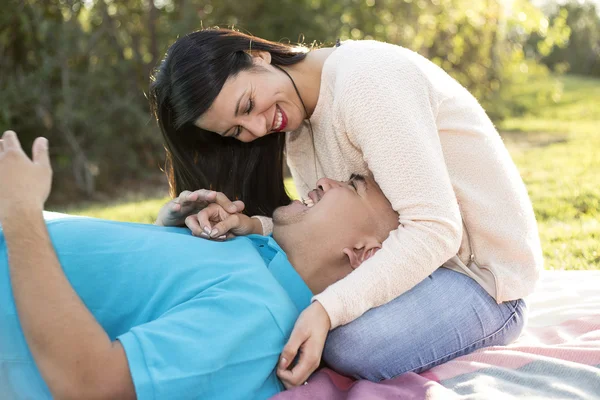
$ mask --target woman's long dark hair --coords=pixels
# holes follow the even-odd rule
[[[298,50],[292,46],[253,37],[237,31],[225,29],[204,29],[179,38],[167,51],[165,58],[156,69],[150,85],[149,99],[151,107],[162,132],[166,153],[165,172],[168,176],[171,197],[176,197],[183,190],[210,189],[223,192],[231,199],[242,199],[246,205],[245,212],[250,215],[262,215],[271,216],[275,208],[289,204],[290,199],[285,190],[283,171],[285,140],[285,133],[273,133],[249,143],[245,143],[200,129],[194,123],[212,104],[228,78],[253,67],[249,50],[269,51],[273,65],[292,65],[304,59],[307,52]]]

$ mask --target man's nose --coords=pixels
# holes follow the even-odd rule
[[[317,181],[317,187],[325,192],[326,192],[330,189],[341,186],[341,183],[337,181],[327,178],[322,178]]]

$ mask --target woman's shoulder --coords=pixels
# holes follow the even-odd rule
[[[335,65],[336,69],[344,70],[345,69],[351,69],[357,66],[370,66],[374,67],[391,62],[396,64],[406,62],[415,63],[415,57],[420,57],[417,53],[401,46],[389,43],[372,40],[349,40],[343,42],[330,57]]]
[[[422,64],[428,62],[425,58],[410,50],[401,46],[373,40],[349,40],[341,43],[340,47],[328,57],[324,70],[326,79],[339,91],[354,86],[358,83],[367,81],[372,82],[381,81],[383,83],[408,77],[415,80],[415,75],[421,75]]]

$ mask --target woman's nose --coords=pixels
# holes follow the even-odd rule
[[[265,136],[268,132],[265,115],[260,115],[248,116],[245,122],[245,127],[253,136],[257,137],[261,137]]]

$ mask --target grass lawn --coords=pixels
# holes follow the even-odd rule
[[[519,118],[505,120],[499,127],[515,161],[525,181],[533,203],[539,226],[547,269],[600,269],[600,79],[566,76],[560,79],[563,89],[560,101]],[[536,85],[532,83],[530,96],[533,101]]]
[[[573,76],[564,76],[559,79],[562,94],[547,106],[541,107],[524,116],[503,121],[498,127],[525,181],[531,197],[538,220],[547,269],[600,269],[600,176],[600,80]],[[167,198],[142,199],[133,197],[119,204],[69,208],[59,211],[102,218],[125,221],[152,223],[160,206],[166,202]],[[523,102],[537,102],[536,98],[549,81],[528,84],[526,93],[521,95]],[[296,193],[292,183],[288,181],[288,188],[292,196]]]

